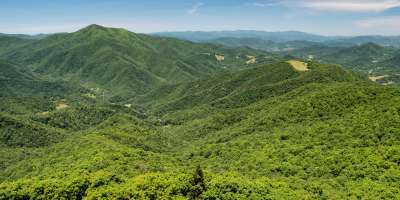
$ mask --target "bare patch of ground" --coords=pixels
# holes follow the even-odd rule
[[[286,61],[290,64],[291,64],[294,69],[298,71],[309,71],[308,65],[307,63],[295,60],[288,60],[290,61]]]
[[[386,86],[389,85],[393,85],[395,83],[392,81],[390,81],[386,83],[381,84]]]
[[[255,56],[249,56],[248,54],[247,58],[250,60],[246,61],[246,64],[255,64],[257,61]]]
[[[68,103],[67,105],[65,101],[61,101],[57,103],[56,106],[56,110],[63,110],[69,107]]]
[[[215,54],[215,56],[218,62],[219,60],[220,62],[225,60],[225,59],[224,55],[221,55]]]
[[[377,82],[377,81],[385,78],[386,76],[387,75],[383,75],[381,76],[371,76],[368,78],[372,81]]]

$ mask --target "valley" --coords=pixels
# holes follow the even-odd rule
[[[213,43],[235,48],[240,48],[247,47],[274,53],[282,58],[295,58],[303,60],[313,60],[324,63],[339,64],[346,68],[366,74],[372,77],[377,76],[385,76],[385,78],[380,79],[379,83],[384,84],[398,84],[399,76],[399,51],[400,38],[395,36],[368,36],[346,37],[335,37],[321,36],[298,32],[273,32],[251,31],[229,31],[225,32],[179,32],[157,33],[156,35],[178,38],[203,43]]]
[[[210,34],[191,32],[190,37],[182,33],[139,34],[120,28],[110,28],[98,25],[91,25],[74,32],[50,34],[32,38],[13,35],[0,35],[0,199],[319,199],[397,199],[400,193],[400,102],[398,46],[383,46],[387,40],[379,40],[381,44],[371,43],[377,40],[370,40],[362,44],[353,44],[361,38],[331,38],[294,32],[265,35],[260,32],[219,32]],[[266,51],[278,43],[295,44],[299,47],[276,51]],[[263,44],[248,38],[263,35]],[[252,47],[248,42],[259,45],[265,48]],[[216,40],[235,44],[222,44]]]

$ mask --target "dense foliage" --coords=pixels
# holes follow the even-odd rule
[[[0,61],[0,81],[8,81],[6,87],[2,85],[0,94],[0,199],[246,199],[397,199],[400,194],[400,88],[393,86],[381,86],[338,66],[309,62],[307,71],[297,71],[290,63],[282,61],[241,70],[227,71],[210,76],[200,75],[192,81],[176,82],[166,82],[144,94],[132,97],[118,91],[119,85],[115,85],[115,93],[109,90],[112,102],[102,91],[52,76],[50,78],[24,68],[25,60],[20,65],[4,61]],[[71,35],[55,35],[47,37],[47,41],[84,34],[97,39],[97,34],[128,34],[124,37],[128,41],[135,35],[121,30],[96,30],[102,27],[91,27]],[[66,71],[81,67],[65,64]],[[183,45],[194,44],[175,40]],[[45,65],[35,64],[37,69]],[[243,60],[238,60],[236,64],[240,65]],[[157,41],[165,38],[152,38]]]
[[[381,46],[373,43],[367,43],[349,47],[330,47],[322,45],[316,45],[287,52],[284,54],[289,54],[300,58],[317,60],[321,62],[339,64],[349,69],[356,70],[372,76],[385,76],[378,82],[387,84],[398,83],[399,75],[399,50],[392,47]]]
[[[174,39],[155,37],[133,33],[123,29],[106,28],[98,25],[92,25],[79,31],[68,34],[55,34],[40,40],[36,40],[25,45],[12,48],[2,54],[0,51],[0,57],[17,62],[23,65],[28,66],[37,72],[48,77],[75,81],[94,88],[100,88],[104,90],[111,90],[113,94],[135,95],[144,93],[156,86],[166,82],[178,82],[196,79],[218,72],[249,67],[256,64],[245,64],[248,60],[247,56],[256,56],[258,59],[257,63],[267,61],[264,57],[271,54],[246,48],[234,49],[208,44],[198,44]]]

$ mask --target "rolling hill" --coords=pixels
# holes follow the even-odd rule
[[[398,135],[400,90],[395,87],[383,87],[361,78],[337,66],[309,62],[307,71],[298,71],[287,62],[278,62],[273,64],[217,75],[192,82],[166,85],[135,101],[149,111],[146,118],[138,118],[123,109],[115,110],[113,114],[77,132],[62,129],[65,136],[53,144],[23,150],[9,146],[0,150],[14,157],[2,157],[3,164],[1,174],[0,199],[28,197],[42,199],[63,197],[81,199],[115,198],[126,199],[134,198],[145,199],[186,199],[200,194],[202,199],[254,199],[331,198],[335,199],[352,198],[393,198],[400,193],[397,186],[399,140]]]
[[[385,76],[385,80],[380,81],[385,84],[397,82],[397,75],[399,72],[399,64],[396,59],[398,53],[398,49],[390,47],[386,47],[371,43],[364,44],[350,47],[328,47],[319,45],[291,51],[286,54],[288,54],[299,58],[308,59],[312,59],[327,63],[334,63],[342,65],[349,69],[359,71],[374,77]]]
[[[12,49],[29,43],[33,41],[32,40],[24,38],[14,37],[16,36],[4,35],[0,34],[0,54],[10,49]]]
[[[35,40],[15,39],[6,44],[0,54],[0,164],[0,200],[13,199],[317,199],[395,199],[399,197],[400,151],[400,89],[396,86],[383,86],[370,81],[368,77],[347,69],[366,70],[367,63],[397,63],[398,50],[370,43],[349,47],[337,47],[311,46],[286,57],[248,48],[195,43],[174,39],[133,33],[125,30],[92,25],[73,33],[62,33]],[[311,53],[316,59],[306,61]],[[346,69],[339,65],[329,63],[344,64]]]
[[[144,93],[153,87],[165,83],[178,82],[197,79],[213,73],[250,67],[256,63],[249,64],[247,56],[257,56],[259,62],[269,61],[264,56],[272,57],[268,53],[244,48],[240,49],[232,49],[214,45],[198,44],[174,39],[155,37],[133,33],[123,29],[108,28],[96,25],[92,25],[73,33],[55,34],[17,48],[12,48],[1,56],[7,60],[11,60],[22,65],[29,67],[41,75],[58,79],[79,82],[89,88],[99,88],[110,91],[114,94],[129,96]]]
[[[170,115],[175,112],[182,114],[181,111],[186,109],[191,110],[195,107],[199,107],[203,110],[216,112],[228,109],[247,106],[262,99],[271,98],[282,95],[306,84],[315,83],[344,82],[359,79],[357,77],[339,67],[330,65],[323,65],[315,63],[308,63],[309,72],[298,71],[290,64],[286,62],[278,62],[276,63],[232,73],[217,75],[211,78],[189,83],[183,83],[176,85],[165,85],[150,92],[146,95],[140,98],[136,103],[146,106],[158,113],[167,113]],[[182,118],[188,119],[189,115],[183,115]],[[196,110],[197,113],[203,113]]]
[[[59,95],[72,94],[79,92],[81,90],[80,86],[79,86],[61,81],[49,81],[42,78],[33,73],[30,69],[8,61],[0,60],[0,80],[1,84],[0,89],[0,96],[4,97],[27,96],[36,96],[50,94],[50,93]]]
[[[266,40],[257,38],[238,38],[226,37],[224,38],[219,38],[207,41],[207,42],[215,44],[219,44],[230,47],[235,47],[237,48],[242,47],[246,47],[272,52],[285,52],[297,49],[300,49],[311,46],[317,45],[320,43],[314,42],[298,40],[296,41],[278,42],[274,42],[270,40]]]

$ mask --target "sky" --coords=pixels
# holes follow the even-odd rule
[[[145,33],[171,31],[203,31],[236,30],[287,31],[299,31],[317,34],[334,36],[345,35],[400,35],[400,0],[0,0],[0,33],[33,34],[63,32],[72,32],[91,24],[98,24],[103,26],[124,28],[136,32]]]

